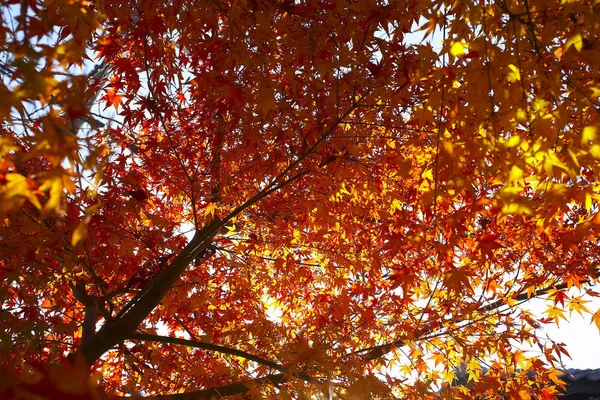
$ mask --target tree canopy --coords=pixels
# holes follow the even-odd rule
[[[3,0],[0,33],[0,274],[0,363],[6,374],[0,392],[15,397],[36,393],[58,398],[65,393],[100,399],[101,391],[88,383],[87,370],[107,393],[170,399],[205,399],[219,397],[369,399],[408,398],[554,398],[560,387],[558,368],[567,352],[563,345],[538,337],[540,326],[566,319],[572,312],[588,314],[600,330],[600,311],[586,307],[587,299],[598,296],[600,149],[600,5],[591,0],[489,0],[448,2],[441,0]],[[526,307],[529,298],[546,298],[545,315],[535,315]],[[466,373],[463,382],[453,380],[460,369]]]

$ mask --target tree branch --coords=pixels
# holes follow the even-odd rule
[[[112,347],[125,339],[146,317],[159,303],[190,263],[204,250],[208,247],[223,223],[220,219],[215,219],[201,230],[197,231],[192,239],[167,267],[143,288],[124,308],[115,319],[106,322],[95,336],[81,346],[78,352],[82,354],[87,363],[91,365],[103,354]]]
[[[313,384],[322,390],[323,383],[316,379],[302,372],[293,372],[288,368],[280,364],[246,352],[241,350],[233,349],[228,347],[202,342],[173,337],[136,333],[132,333],[127,335],[126,339],[148,341],[180,345],[207,350],[229,355],[241,357],[246,359],[268,367],[293,377],[298,378],[304,381]]]
[[[355,354],[364,353],[363,359],[366,361],[370,361],[382,357],[387,354],[395,348],[402,347],[407,344],[404,339],[399,339],[399,340],[389,343],[362,349],[355,352]],[[516,301],[521,301],[542,296],[553,290],[561,290],[569,287],[569,283],[565,283],[558,285],[553,285],[537,290],[532,294],[524,292],[512,299]],[[480,308],[476,311],[481,314],[484,314],[497,309],[506,304],[505,299],[501,299]],[[419,339],[432,333],[434,329],[428,328],[424,328],[413,337]],[[581,284],[589,283],[589,280],[582,280]],[[600,276],[598,273],[596,277]]]
[[[116,318],[106,322],[94,336],[80,347],[77,352],[82,354],[87,363],[91,365],[103,354],[111,348],[127,338],[152,311],[158,304],[192,261],[203,251],[211,245],[212,241],[222,226],[244,210],[250,207],[263,198],[313,171],[305,169],[280,183],[274,183],[236,208],[224,219],[215,218],[201,230],[197,230],[193,238],[165,269],[152,280],[131,300],[126,305]]]
[[[213,400],[245,393],[249,391],[254,387],[268,384],[273,385],[277,385],[285,383],[289,381],[289,376],[281,373],[279,374],[272,374],[259,378],[243,382],[239,382],[226,385],[192,392],[144,397],[145,400]]]
[[[334,131],[339,123],[351,113],[356,107],[356,102],[323,134],[324,135],[305,152],[294,160],[263,189],[230,212],[224,219],[216,218],[195,233],[194,237],[163,271],[154,278],[131,300],[124,307],[115,318],[106,322],[94,336],[80,346],[76,353],[81,354],[88,365],[93,365],[98,358],[111,348],[129,337],[133,332],[160,302],[190,264],[197,256],[208,247],[222,226],[233,218],[265,197],[279,190],[306,175],[310,174],[314,170],[306,169],[298,172],[286,179],[290,172],[319,147]],[[70,359],[76,356],[72,353]]]
[[[92,106],[97,101],[104,86],[103,81],[105,81],[109,73],[111,72],[112,67],[106,60],[95,66],[88,76],[88,86],[99,84],[98,89],[94,95],[87,99],[85,103],[85,107],[89,110]],[[77,118],[74,122],[73,127],[75,135],[78,135],[81,128],[83,124],[87,122],[93,126],[93,124],[89,122],[94,120],[91,116],[87,118]]]
[[[132,333],[127,336],[127,340],[138,340],[180,345],[207,350],[224,354],[241,357],[276,370],[283,373],[287,374],[289,373],[289,369],[279,364],[251,354],[244,351],[218,345],[179,338],[165,336],[137,333]]]

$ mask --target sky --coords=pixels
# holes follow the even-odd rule
[[[591,321],[591,315],[582,316],[574,313],[570,316],[568,321],[561,321],[558,327],[553,324],[545,325],[543,330],[540,330],[540,334],[545,337],[546,335],[556,342],[561,342],[567,344],[567,349],[572,359],[564,358],[563,361],[566,367],[570,369],[600,369],[600,331]],[[540,301],[533,301],[530,308],[540,317],[546,306]],[[585,305],[594,313],[600,306],[600,300],[596,299]]]

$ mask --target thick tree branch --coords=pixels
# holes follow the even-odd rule
[[[167,267],[143,288],[123,309],[116,318],[104,324],[95,336],[81,346],[77,353],[82,354],[87,363],[91,365],[104,353],[130,335],[161,301],[176,281],[195,258],[210,245],[214,237],[222,226],[244,210],[250,207],[265,197],[310,173],[313,170],[304,170],[279,183],[275,182],[236,208],[224,219],[216,218],[202,229],[197,231],[192,239]]]
[[[242,382],[200,391],[147,398],[147,399],[184,400],[194,400],[215,399],[244,393],[250,390],[251,386],[266,384],[281,384],[286,382],[292,377],[285,374],[276,374],[246,382]],[[362,357],[366,361],[370,361],[382,357],[394,349],[406,345],[403,339],[390,343],[372,347],[355,352],[358,353],[367,353]],[[548,293],[552,290],[561,290],[570,287],[567,283],[551,286],[537,290],[532,296],[524,293],[515,297],[515,301],[523,301],[528,299],[542,296]],[[479,309],[479,313],[487,313],[495,310],[506,304],[504,300],[498,300]],[[433,329],[422,329],[415,337],[422,338],[432,333]],[[590,281],[585,280],[580,283],[586,283]]]
[[[283,373],[300,379],[320,387],[324,384],[316,379],[311,377],[304,373],[299,373],[293,372],[288,368],[275,362],[267,360],[261,357],[253,355],[244,351],[218,345],[179,338],[155,335],[136,333],[131,333],[126,338],[130,340],[137,340],[157,342],[169,344],[173,344],[202,349],[229,355],[241,357],[246,359],[268,367]]]
[[[107,321],[93,338],[82,345],[78,351],[83,355],[87,363],[91,365],[103,354],[112,347],[126,338],[130,332],[134,330],[159,303],[187,267],[201,252],[207,248],[223,223],[223,221],[215,219],[201,230],[197,231],[193,238],[165,269],[146,285],[142,291],[124,307],[124,311],[112,321]]]
[[[86,343],[88,341],[94,336],[96,324],[98,318],[98,314],[102,315],[106,320],[110,319],[110,313],[104,308],[104,299],[93,295],[88,294],[84,282],[78,282],[74,284],[69,282],[73,294],[76,299],[85,306],[84,313],[84,320],[82,324],[82,343]]]
[[[276,176],[270,184],[230,212],[224,219],[216,218],[200,230],[197,230],[193,238],[165,269],[153,279],[130,301],[124,307],[116,318],[106,322],[94,336],[80,346],[77,352],[82,355],[86,362],[91,365],[108,350],[130,336],[133,332],[160,302],[189,265],[197,256],[208,247],[222,226],[236,216],[262,199],[312,172],[312,169],[305,169],[289,176],[295,167],[299,166],[302,160],[312,154],[327,138],[331,136],[340,122],[345,118],[357,107],[358,103],[353,103],[345,113],[305,152],[288,165],[281,173]]]
[[[95,336],[81,346],[77,353],[82,354],[87,363],[91,365],[104,353],[130,335],[161,301],[176,281],[195,258],[210,245],[214,237],[223,225],[244,210],[250,207],[265,197],[306,175],[313,171],[304,170],[281,182],[273,184],[246,201],[235,209],[224,219],[216,218],[202,229],[197,231],[192,239],[167,267],[143,288],[123,309],[116,318],[104,324]]]

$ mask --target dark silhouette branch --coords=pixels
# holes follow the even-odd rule
[[[307,151],[300,155],[285,168],[263,189],[237,207],[222,219],[217,216],[202,228],[196,231],[194,236],[178,255],[174,257],[171,263],[141,289],[139,293],[125,305],[116,317],[106,322],[94,336],[80,346],[76,353],[82,355],[87,364],[91,365],[107,351],[130,336],[143,321],[156,307],[196,257],[210,246],[214,238],[222,227],[232,219],[267,196],[287,186],[312,172],[312,169],[304,169],[297,172],[293,170],[300,166],[301,162],[316,151],[335,131],[340,122],[349,115],[358,106],[355,102],[334,124],[325,131],[321,138],[314,143]],[[77,354],[71,354],[70,359],[74,358]]]
[[[124,308],[116,318],[104,324],[97,334],[81,346],[78,350],[83,356],[87,363],[91,365],[103,354],[112,347],[124,340],[146,317],[159,303],[191,262],[203,251],[209,246],[223,222],[219,219],[215,219],[201,230],[197,231],[192,239],[167,267],[163,270],[142,289]]]
[[[271,374],[260,378],[206,389],[192,392],[144,397],[144,399],[151,400],[215,400],[225,397],[243,394],[251,390],[253,387],[265,385],[274,385],[276,386],[288,382],[290,377],[282,373],[278,374]]]
[[[278,371],[284,374],[289,378],[293,377],[312,384],[324,393],[327,393],[327,389],[323,383],[317,379],[310,376],[302,372],[296,372],[291,369],[280,364],[243,351],[223,346],[202,342],[172,337],[137,333],[131,333],[126,338],[130,340],[136,340],[157,342],[169,344],[181,345],[239,357],[252,361]],[[240,389],[247,386],[242,383],[241,386],[233,386]],[[218,393],[223,397],[222,390],[218,390]]]
[[[268,367],[283,373],[300,379],[318,386],[323,385],[320,381],[303,373],[299,373],[291,372],[290,369],[280,364],[246,352],[241,350],[233,349],[228,347],[202,342],[172,337],[156,335],[136,333],[131,333],[126,338],[130,340],[136,340],[157,342],[169,344],[173,344],[196,348],[239,357],[249,360]]]
[[[193,238],[173,260],[170,264],[155,277],[131,300],[127,304],[115,318],[105,323],[95,335],[78,349],[78,353],[82,354],[87,363],[91,365],[103,354],[111,348],[122,341],[132,333],[160,302],[194,259],[211,245],[213,239],[222,227],[233,218],[265,197],[310,173],[312,170],[304,170],[279,183],[275,182],[249,199],[230,213],[225,219],[216,218],[206,225],[201,230],[197,230]]]
[[[110,319],[110,315],[104,306],[104,299],[87,293],[86,285],[82,282],[78,282],[74,284],[69,282],[74,297],[84,306],[84,320],[82,324],[82,343],[86,343],[94,336],[95,332],[96,323],[98,319],[98,314],[102,315],[106,320]]]
[[[399,339],[399,340],[389,343],[362,349],[355,352],[355,354],[365,353],[362,358],[366,361],[371,361],[382,357],[396,348],[402,347],[406,344],[404,339]],[[517,301],[523,301],[542,296],[548,293],[552,290],[561,290],[569,287],[569,282],[557,285],[553,285],[537,290],[532,294],[525,292],[511,299]],[[500,299],[485,306],[480,307],[477,311],[478,314],[484,314],[498,309],[504,305],[506,305],[506,299]],[[420,339],[433,333],[434,329],[428,328],[423,328],[415,335],[412,336]],[[581,280],[581,284],[589,283],[589,280]],[[596,277],[600,276],[599,273]]]
[[[286,374],[275,374],[249,381],[236,383],[224,386],[192,392],[154,397],[149,397],[146,399],[185,400],[194,400],[215,399],[245,393],[256,385],[272,384],[277,385],[287,382],[292,377]],[[364,361],[370,361],[382,357],[390,352],[395,348],[403,347],[405,344],[405,340],[401,339],[394,342],[371,347],[357,351],[355,354],[362,353],[366,353],[363,357]],[[552,290],[561,290],[569,287],[569,283],[565,283],[558,285],[552,285],[538,290],[532,294],[523,293],[515,297],[514,300],[519,301],[525,301],[529,299],[539,297],[548,293]],[[478,313],[488,313],[498,309],[507,303],[501,299],[480,308]],[[434,332],[433,329],[423,329],[415,335],[418,338],[424,338]],[[588,280],[584,280],[579,283],[588,283]],[[442,333],[435,336],[444,335]]]

